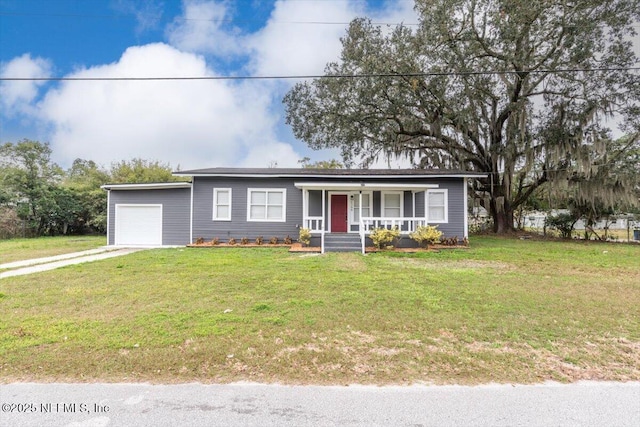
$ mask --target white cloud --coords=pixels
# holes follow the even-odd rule
[[[232,166],[241,163],[251,163],[257,166],[268,166],[267,154],[255,155],[254,150],[264,153],[263,146],[276,147],[272,152],[283,156],[277,161],[283,165],[294,165],[298,157],[292,149],[287,150],[272,136],[276,118],[267,112],[270,98],[253,82],[238,84],[220,80],[176,81],[157,81],[64,81],[59,88],[50,91],[39,105],[40,118],[50,124],[53,130],[51,139],[55,160],[66,165],[77,157],[92,159],[104,164],[123,159],[138,157],[168,161],[175,167],[179,164],[182,169],[213,166]],[[128,48],[117,63],[80,70],[68,77],[179,76],[213,76],[202,57],[179,51],[164,43]]]
[[[140,34],[147,30],[157,27],[162,15],[162,4],[157,2],[156,0],[112,0],[111,5],[112,8],[120,12],[133,15],[137,21],[136,33]]]
[[[252,35],[248,42],[252,53],[252,71],[257,75],[306,75],[322,73],[327,62],[338,58],[341,48],[339,38],[345,34],[346,25],[324,24],[303,24],[302,22],[315,22],[348,23],[356,14],[356,9],[347,2],[301,2],[277,1],[266,27]]]
[[[39,82],[4,82],[0,88],[4,117],[19,112],[50,132],[45,139],[52,143],[54,161],[64,166],[79,158],[91,159],[106,166],[115,161],[137,157],[165,162],[183,169],[219,166],[243,166],[264,167],[274,163],[281,167],[296,167],[306,149],[300,141],[285,142],[277,136],[285,133],[281,99],[294,81],[163,80],[159,81],[63,81],[48,91],[44,97],[38,95]],[[161,43],[129,47],[116,62],[78,69],[65,77],[155,77],[216,76],[212,65],[227,58],[241,56],[249,58],[247,72],[257,75],[288,75],[321,74],[327,61],[338,60],[341,49],[339,38],[345,34],[346,25],[312,25],[299,22],[348,22],[355,17],[365,15],[362,2],[297,2],[277,1],[266,26],[252,34],[242,34],[230,24],[229,3],[217,1],[184,0],[182,16],[167,27],[165,34],[170,45]],[[27,54],[2,65],[2,76],[17,75],[28,77],[51,75],[51,63],[41,58],[32,58]],[[391,3],[390,7],[372,15],[376,22],[416,22],[410,7]],[[335,157],[333,150],[325,150],[312,158]]]
[[[43,81],[34,81],[23,80],[19,81],[4,81],[0,82],[0,104],[4,110],[4,114],[11,117],[17,114],[31,114],[33,110],[32,102],[37,98],[39,89],[44,83]],[[33,58],[27,53],[15,58],[8,62],[0,65],[0,74],[3,78],[16,77],[27,78],[50,77],[52,66],[50,61],[39,57]]]
[[[239,30],[225,23],[230,22],[230,12],[226,2],[222,2],[199,0],[183,0],[183,15],[175,19],[173,23],[166,28],[166,35],[170,44],[183,51],[212,54],[222,56],[228,56],[240,54],[244,51],[244,42]]]
[[[241,167],[269,167],[273,166],[282,167],[297,167],[300,165],[296,162],[303,157],[296,152],[290,144],[279,142],[273,142],[263,143],[257,142],[254,146],[250,147],[249,153],[238,166]]]
[[[183,0],[182,15],[166,28],[165,34],[170,44],[181,50],[215,56],[249,56],[249,72],[254,75],[270,76],[279,75],[298,75],[321,74],[327,62],[338,60],[341,49],[340,37],[344,36],[349,22],[356,17],[369,16],[375,21],[394,24],[403,22],[409,23],[418,21],[411,2],[386,2],[383,8],[370,11],[365,9],[366,3],[354,0],[324,2],[312,1],[275,1],[270,17],[263,28],[251,34],[244,34],[236,27],[231,24],[234,12],[227,0]]]
[[[313,75],[322,74],[327,63],[339,60],[341,49],[340,37],[345,36],[348,23],[357,17],[370,16],[373,21],[394,24],[403,22],[414,23],[418,21],[411,2],[391,2],[383,9],[371,12],[362,8],[365,4],[359,1],[329,2],[307,2],[277,1],[270,18],[265,27],[248,38],[248,46],[252,51],[251,71],[257,75]]]

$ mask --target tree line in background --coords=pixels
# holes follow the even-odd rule
[[[108,169],[96,164],[93,160],[76,159],[67,171],[51,161],[52,150],[48,144],[25,139],[17,143],[6,143],[0,146],[0,238],[27,237],[68,234],[106,233],[107,193],[99,187],[107,183],[140,183],[180,181],[187,179],[173,176],[170,165],[138,158],[112,163]],[[636,222],[640,223],[640,207],[622,198],[617,202],[597,197],[590,201],[577,196],[577,190],[564,184],[550,181],[538,187],[514,212],[515,227],[520,228],[524,226],[523,219],[532,212],[549,212],[563,208],[563,213],[549,216],[549,227],[559,230],[568,230],[566,234],[570,236],[574,225],[581,218],[588,227],[605,218],[614,218],[623,213],[636,213]],[[615,186],[626,180],[633,182],[630,188],[619,189],[635,194],[631,199],[640,200],[640,145],[637,140],[627,137],[614,141],[615,150],[608,153],[607,167],[600,168],[597,178],[588,179],[578,174],[571,175],[572,185]],[[326,161],[314,161],[307,157],[298,162],[302,168],[338,169],[345,168],[344,164],[334,159]],[[478,199],[470,192],[469,207],[473,210],[479,206]]]
[[[106,232],[107,193],[99,187],[107,183],[134,183],[178,181],[182,179],[172,176],[170,165],[141,159],[125,160],[114,163],[107,169],[90,160],[76,159],[69,169],[65,170],[51,161],[52,150],[48,144],[25,139],[16,143],[6,143],[0,146],[0,238],[27,237],[50,235],[98,233],[102,234]]]

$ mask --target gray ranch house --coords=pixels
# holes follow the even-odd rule
[[[416,246],[407,235],[422,225],[437,225],[446,237],[468,238],[467,203],[467,181],[484,175],[470,172],[409,169],[356,169],[211,168],[174,172],[176,176],[191,177],[191,182],[144,184],[109,184],[102,186],[108,193],[107,237],[109,246],[188,245],[200,237],[207,241],[217,237],[222,243],[231,238],[239,239],[246,237],[253,240],[259,236],[297,239],[300,228],[308,228],[312,234],[312,245],[321,247],[322,251],[347,250],[362,250],[371,243],[367,233],[378,227],[398,227],[402,235],[398,246]]]

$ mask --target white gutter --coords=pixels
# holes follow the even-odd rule
[[[359,232],[361,240],[361,251],[362,255],[365,255],[366,251],[365,239],[366,239],[365,233],[364,230],[364,225],[362,211],[362,205],[363,207],[362,198],[362,191],[360,191],[359,194],[359,202],[358,200],[359,206],[358,205],[359,213]],[[372,200],[369,201],[372,202]]]
[[[404,184],[382,183],[357,183],[323,182],[295,182],[294,186],[299,189],[312,190],[335,189],[359,191],[364,189],[373,190],[377,189],[384,190],[424,190],[436,188],[440,188],[438,184]]]
[[[193,224],[194,198],[193,196],[194,192],[194,188],[192,184],[190,191],[190,238],[189,243],[192,244],[194,243],[193,236]]]
[[[468,219],[468,181],[466,177],[463,181],[463,200],[464,212],[463,210],[464,218],[464,238],[468,238],[469,237],[468,230],[469,230]]]
[[[110,234],[110,224],[109,226],[110,218],[110,190],[107,190],[107,228],[106,226],[107,234],[107,246],[109,246],[110,245],[109,240]],[[115,243],[115,237],[114,239],[114,245]]]
[[[101,186],[100,189],[111,190],[132,190],[155,189],[168,189],[191,188],[192,183],[186,182],[170,182],[168,183],[154,183],[132,184],[106,184]]]
[[[326,223],[326,217],[325,212],[326,204],[325,200],[326,194],[326,192],[323,188],[322,193],[322,222],[321,243],[321,253],[324,254],[325,252],[325,235],[327,226]]]
[[[309,174],[293,174],[289,173],[277,174],[268,174],[260,173],[254,174],[248,173],[244,174],[230,173],[189,173],[175,172],[171,175],[178,176],[203,177],[228,177],[251,178],[320,178],[343,179],[350,179],[354,180],[363,179],[394,179],[398,178],[407,179],[423,179],[428,178],[432,179],[445,178],[482,178],[487,176],[487,174],[416,174],[405,175],[387,174],[368,175],[346,174],[319,174],[315,175]]]

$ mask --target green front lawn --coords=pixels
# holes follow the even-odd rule
[[[144,251],[122,257],[31,275],[0,280],[0,381],[82,381],[223,382],[246,380],[264,382],[334,384],[537,382],[548,380],[572,381],[581,379],[640,380],[640,246],[573,242],[542,242],[480,237],[471,239],[471,249],[409,255],[396,253],[303,255],[272,248],[165,249]]]
[[[46,237],[26,239],[18,239],[0,240],[0,264],[23,260],[46,257],[97,248],[106,245],[106,236],[60,236],[58,237]]]

